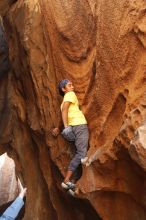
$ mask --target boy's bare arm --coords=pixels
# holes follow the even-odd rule
[[[51,131],[53,136],[58,136],[58,135],[61,131],[63,128],[63,122],[61,117],[59,117],[56,127],[51,130],[53,131]],[[60,111],[60,113],[61,113],[61,112]]]
[[[62,112],[62,118],[64,126],[65,127],[69,126],[68,125],[68,110],[71,103],[72,102],[67,102],[69,101],[63,103]]]
[[[57,123],[57,127],[59,130],[60,132],[63,128],[63,124],[62,117],[59,117],[59,119]]]
[[[56,128],[55,127],[52,131],[52,135],[54,136],[58,136],[58,135],[61,131],[63,128],[63,124],[65,128],[66,127],[68,126],[68,109],[71,103],[72,102],[64,102],[62,109],[62,118],[60,117],[58,122]]]

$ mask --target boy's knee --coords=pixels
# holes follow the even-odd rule
[[[79,149],[78,154],[80,159],[84,158],[86,156],[87,152],[87,148],[84,148],[80,150]]]

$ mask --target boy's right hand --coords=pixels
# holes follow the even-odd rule
[[[54,137],[55,135],[55,137],[59,135],[60,131],[59,133],[59,128],[54,128],[51,132]]]

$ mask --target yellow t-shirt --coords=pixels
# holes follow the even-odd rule
[[[63,103],[67,101],[71,103],[68,110],[68,125],[74,126],[77,125],[87,124],[87,122],[84,115],[80,109],[79,108],[79,103],[77,97],[73,91],[69,92],[67,92],[64,96],[63,101],[61,105],[61,109],[62,111]]]

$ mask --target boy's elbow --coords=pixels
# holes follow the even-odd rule
[[[65,102],[63,105],[62,112],[64,110],[65,111],[69,109],[70,103],[71,102]]]

